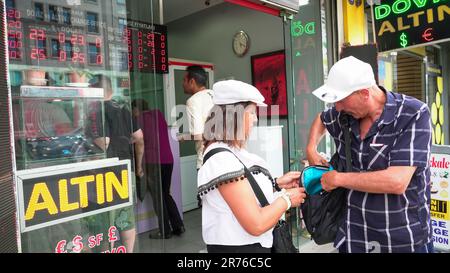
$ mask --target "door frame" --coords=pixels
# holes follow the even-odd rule
[[[164,75],[164,91],[165,107],[166,119],[171,127],[176,123],[176,116],[172,117],[172,110],[176,106],[175,73],[176,70],[184,71],[188,66],[197,65],[203,67],[208,74],[209,81],[209,87],[211,88],[214,81],[214,65],[211,63],[202,62],[198,61],[169,58],[169,73]],[[197,154],[179,157],[180,175],[181,180],[182,208],[183,212],[184,212],[198,208],[197,195],[197,172],[195,172],[197,158]]]
[[[164,93],[165,107],[166,119],[170,125],[176,122],[175,117],[171,118],[171,111],[176,105],[175,85],[174,87],[175,81],[174,77],[175,75],[174,70],[185,70],[189,66],[194,65],[198,65],[204,68],[208,74],[209,82],[209,86],[211,89],[214,82],[214,64],[206,62],[174,58],[169,58],[169,73],[165,74],[163,78],[164,84]]]

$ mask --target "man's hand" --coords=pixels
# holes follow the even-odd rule
[[[282,188],[286,189],[295,188],[299,187],[299,180],[301,173],[302,172],[293,171],[291,172],[289,172],[278,178],[277,178],[276,182],[279,187]]]
[[[138,177],[142,177],[144,176],[144,172],[142,167],[141,166],[137,166],[136,170],[136,174]]]
[[[318,165],[329,166],[327,159],[320,155],[316,150],[312,151],[307,150],[306,155],[309,165]]]
[[[330,171],[328,172],[327,172],[321,177],[321,181],[322,187],[325,191],[329,192],[339,187],[338,183],[339,173],[336,171]]]

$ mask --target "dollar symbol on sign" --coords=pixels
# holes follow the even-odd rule
[[[406,34],[405,33],[401,33],[403,34],[400,36],[401,43],[400,43],[402,47],[406,47],[408,43]]]

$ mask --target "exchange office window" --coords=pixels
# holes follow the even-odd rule
[[[52,58],[58,58],[60,57],[61,47],[60,42],[56,39],[52,39],[51,42],[51,54]]]
[[[88,32],[98,33],[98,15],[97,13],[87,12],[86,15],[87,22]]]
[[[100,52],[101,48],[101,44],[89,43],[88,48],[89,64],[97,65],[101,65],[103,62],[103,58],[101,53]]]
[[[49,12],[50,22],[58,22],[59,20],[58,11],[58,7],[53,5],[49,5]]]
[[[15,8],[15,1],[13,0],[6,0],[6,7],[7,9],[14,8]]]
[[[35,15],[35,19],[38,21],[44,21],[44,7],[43,3],[35,3],[34,6]]]
[[[67,8],[63,8],[63,15],[62,13],[63,19],[63,23],[69,25],[71,24],[71,9]]]
[[[19,216],[21,249],[25,252],[124,252],[137,251],[138,241],[133,244],[125,235],[127,231],[132,233],[136,231],[135,208],[135,157],[131,139],[133,124],[130,111],[125,113],[120,121],[114,117],[114,109],[131,109],[130,86],[130,73],[128,69],[128,40],[125,34],[126,18],[118,19],[116,14],[127,14],[126,5],[116,5],[116,0],[88,1],[96,5],[77,5],[62,7],[52,0],[28,1],[7,0],[9,65],[17,172],[18,201],[22,209]],[[113,140],[107,148],[105,139],[114,129],[126,131],[130,139]],[[115,123],[107,123],[107,117]]]

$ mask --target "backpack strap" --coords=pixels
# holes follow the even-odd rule
[[[341,126],[344,136],[345,147],[346,165],[346,171],[351,173],[352,169],[351,146],[351,141],[350,137],[349,126],[348,115],[341,112],[340,117],[340,122]]]
[[[226,148],[215,148],[206,153],[203,159],[203,164],[210,158],[215,154],[222,152],[229,152],[231,153],[240,161],[244,168],[245,175],[251,186],[258,200],[262,207],[269,205],[269,204],[264,194],[259,186],[251,173],[242,161],[230,150]]]

